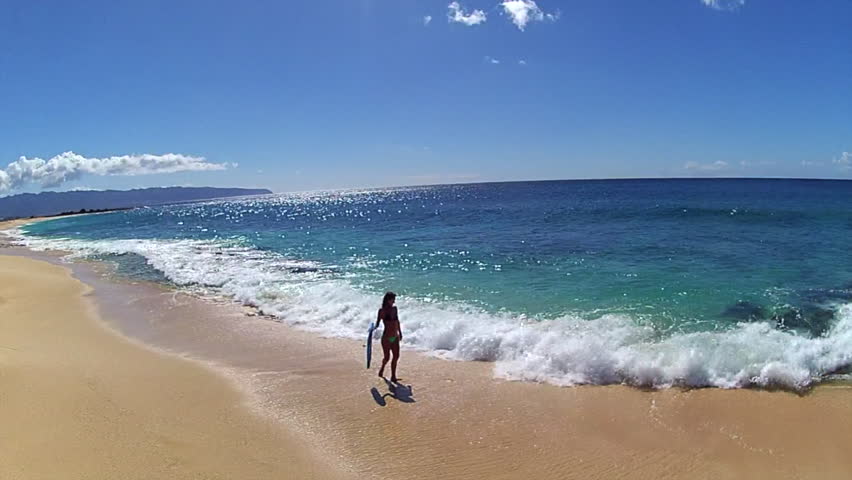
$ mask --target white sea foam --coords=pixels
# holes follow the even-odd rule
[[[622,383],[641,386],[662,387],[677,385],[734,388],[756,385],[800,389],[852,363],[852,305],[839,306],[835,325],[822,337],[808,338],[774,328],[768,323],[743,323],[727,331],[678,334],[661,339],[653,328],[640,325],[628,316],[605,315],[591,321],[569,316],[543,322],[511,314],[490,314],[466,305],[427,302],[399,298],[406,344],[448,359],[495,361],[495,375],[509,379],[547,382],[562,385]],[[320,266],[241,246],[194,240],[123,240],[85,241],[18,236],[19,241],[31,248],[66,250],[78,256],[97,254],[136,254],[145,257],[148,263],[177,285],[220,294],[257,308],[295,326],[328,335],[360,339],[377,312],[377,296],[359,290],[339,276],[313,270]]]

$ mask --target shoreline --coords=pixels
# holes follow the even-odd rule
[[[366,478],[388,478],[402,474],[409,478],[516,478],[524,474],[545,478],[739,478],[747,476],[758,478],[847,478],[852,472],[852,460],[846,459],[845,439],[852,425],[849,385],[823,385],[804,395],[763,390],[675,389],[645,391],[623,386],[564,387],[493,379],[488,363],[448,361],[405,350],[399,367],[404,387],[395,390],[363,368],[363,350],[358,341],[318,336],[261,316],[247,316],[245,308],[209,302],[190,295],[139,284],[110,281],[89,264],[70,264],[75,276],[94,288],[93,298],[107,325],[123,335],[161,351],[206,365],[243,391],[243,408],[295,438],[310,451]],[[43,256],[22,249],[18,254],[34,257]]]
[[[11,435],[0,437],[0,477],[13,479],[46,478],[237,478],[244,476],[255,478],[344,478],[322,459],[282,429],[273,428],[245,410],[241,393],[212,371],[172,355],[162,355],[116,333],[101,318],[90,287],[73,277],[67,268],[24,257],[0,255],[0,333],[4,347],[0,353],[0,421]]]

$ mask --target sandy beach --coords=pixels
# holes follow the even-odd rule
[[[493,379],[490,363],[448,361],[405,350],[399,367],[403,385],[395,388],[364,368],[362,344],[300,331],[232,304],[208,301],[153,285],[111,280],[98,265],[82,263],[58,267],[58,258],[7,248],[14,256],[0,256],[0,407],[0,419],[7,434],[0,437],[0,478],[438,478],[634,478],[638,479],[679,478],[849,478],[852,474],[849,440],[852,429],[852,387],[826,384],[802,395],[782,391],[705,389],[645,391],[623,386],[566,388]]]
[[[192,362],[155,353],[111,332],[102,324],[87,295],[90,289],[71,277],[67,269],[25,258],[2,256],[0,260],[0,417],[5,434],[0,437],[0,479],[84,478],[88,479],[175,478],[334,478],[338,474],[324,466],[324,461],[281,430],[247,411],[242,397],[225,379]]]

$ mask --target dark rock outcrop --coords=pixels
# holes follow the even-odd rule
[[[765,308],[758,304],[752,302],[740,300],[726,308],[722,314],[723,317],[730,318],[742,321],[753,321],[766,319],[767,315]]]

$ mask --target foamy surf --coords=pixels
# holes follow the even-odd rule
[[[432,302],[425,299],[400,298],[406,345],[451,360],[494,362],[495,376],[513,380],[545,382],[564,386],[588,384],[621,384],[657,388],[673,386],[735,388],[754,386],[801,390],[852,364],[852,304],[837,305],[836,322],[823,336],[810,338],[791,331],[779,330],[767,322],[741,323],[727,330],[666,335],[625,315],[605,315],[589,320],[570,315],[544,320],[508,313],[493,314],[462,303]],[[256,308],[291,325],[324,335],[360,339],[375,315],[378,296],[358,288],[326,266],[255,249],[236,242],[197,240],[80,240],[32,237],[11,231],[19,243],[35,250],[59,250],[71,252],[72,257],[137,254],[178,287],[208,294],[216,294]]]

